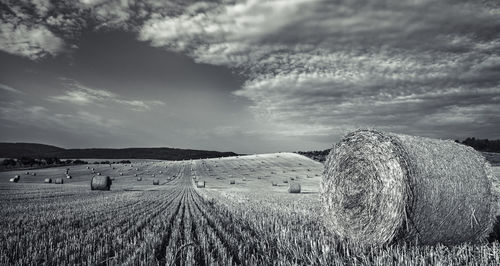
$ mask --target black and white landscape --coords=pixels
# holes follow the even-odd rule
[[[138,264],[143,265],[273,265],[500,264],[499,226],[500,171],[500,1],[424,0],[211,0],[207,1],[181,0],[0,0],[0,237],[0,265]]]

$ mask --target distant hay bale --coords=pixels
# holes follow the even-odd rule
[[[205,188],[205,181],[200,181],[196,182],[197,189],[198,188]]]
[[[276,182],[272,182],[272,186],[277,186],[277,183]]]
[[[135,174],[134,173],[134,177],[137,177],[139,175]]]
[[[294,183],[290,183],[288,189],[288,193],[301,193],[301,185],[299,183],[293,182]]]
[[[31,174],[34,176],[38,175],[34,172]]]
[[[142,177],[137,177],[137,181],[142,181]]]
[[[476,243],[485,239],[491,230],[495,217],[498,195],[492,188],[493,176],[489,164],[480,153],[469,147],[454,142],[368,130],[358,130],[346,135],[331,151],[325,163],[325,170],[321,185],[321,198],[324,209],[323,217],[328,228],[341,237],[364,245],[378,245],[402,241],[430,245],[440,243],[448,245],[457,244],[465,242]]]
[[[235,184],[235,180],[230,180],[230,184]]]
[[[119,173],[120,176],[123,176],[123,173]]]
[[[101,176],[101,172],[100,174],[98,171],[97,176]]]
[[[288,180],[283,180],[283,183],[288,183]]]
[[[294,181],[296,179],[294,177],[290,177],[290,180]]]
[[[153,181],[153,185],[159,185],[160,181],[159,183],[159,179],[154,179]]]
[[[242,181],[246,181],[246,178],[244,177],[243,176]]]
[[[52,179],[50,178],[45,178],[44,181],[44,183],[52,183]]]
[[[27,175],[29,175],[29,171],[28,171],[24,173]]]
[[[112,184],[112,181],[110,177],[108,176],[101,176],[97,175],[99,176],[93,176],[91,180],[91,190],[104,190],[109,191]]]
[[[62,178],[56,178],[54,181],[55,184],[64,184],[64,179]]]
[[[9,179],[9,182],[17,183],[19,181],[20,177],[19,175],[15,175],[13,178]]]
[[[66,175],[66,176],[67,179],[71,179],[73,177],[70,175]]]

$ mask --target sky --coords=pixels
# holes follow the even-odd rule
[[[386,131],[444,139],[463,139],[468,137],[500,139],[500,1],[424,0],[267,0],[177,1],[101,0],[60,1],[42,0],[0,0],[0,142],[37,142],[68,148],[111,147],[171,147],[254,153],[328,149],[347,132],[360,128],[372,128]]]

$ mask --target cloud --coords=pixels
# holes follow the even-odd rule
[[[500,3],[493,1],[476,2],[464,1],[402,1],[388,0],[370,1],[266,1],[248,0],[207,5],[200,10],[189,11],[177,16],[155,16],[145,22],[139,34],[139,40],[148,41],[154,46],[188,54],[199,62],[230,67],[246,76],[247,80],[242,88],[233,93],[238,96],[250,99],[253,103],[250,109],[258,119],[276,124],[274,134],[301,134],[307,131],[312,135],[322,135],[357,127],[378,127],[384,129],[439,137],[473,131],[478,135],[498,136],[500,117],[500,78],[498,74],[500,67]]]
[[[4,84],[0,83],[0,89],[10,92],[19,94],[23,94],[25,93],[20,90],[16,89]]]
[[[64,41],[49,30],[45,26],[41,25],[28,24],[13,18],[9,20],[4,20],[0,19],[1,24],[0,27],[0,49],[8,53],[19,55],[34,60],[50,55],[55,56],[64,49]]]
[[[0,105],[0,118],[6,120],[25,125],[45,129],[50,129],[57,128],[71,132],[77,132],[85,128],[87,133],[98,132],[102,130],[107,130],[122,126],[122,122],[119,120],[111,118],[106,118],[97,114],[84,111],[77,111],[74,113],[60,113],[54,112],[43,106],[35,105],[30,105],[23,101],[16,101]]]
[[[113,92],[106,90],[90,88],[74,80],[68,79],[62,79],[65,83],[67,90],[61,95],[47,97],[49,101],[74,104],[79,106],[94,105],[108,106],[110,104],[116,104],[127,107],[128,109],[136,111],[146,111],[150,110],[155,106],[165,105],[164,102],[157,100],[148,101],[138,100],[130,100],[122,98],[121,96]]]

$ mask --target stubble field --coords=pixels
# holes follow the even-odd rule
[[[323,226],[319,198],[319,185],[323,168],[321,164],[299,155],[288,153],[281,153],[175,162],[143,160],[127,164],[70,166],[71,179],[66,179],[65,167],[34,170],[36,176],[20,171],[0,172],[0,264],[16,265],[71,264],[134,265],[221,265],[241,264],[248,265],[334,265],[354,264],[359,265],[500,264],[500,247],[498,242],[473,245],[466,244],[455,247],[398,245],[368,248],[359,247],[336,238]],[[114,178],[111,191],[90,191],[92,168],[98,173]],[[302,190],[300,194],[288,194],[288,184],[300,182]],[[44,184],[44,178],[64,178],[64,184]],[[206,181],[206,188],[196,188],[195,181]],[[15,175],[21,175],[18,183],[8,182]],[[159,179],[160,185],[153,185],[153,179]],[[499,176],[500,172],[497,166],[494,173]]]

